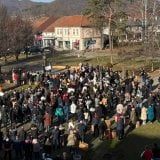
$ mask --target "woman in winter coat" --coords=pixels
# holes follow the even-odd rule
[[[51,116],[47,111],[44,116],[44,125],[46,129],[46,132],[49,132],[50,127],[51,123]]]
[[[154,107],[153,105],[149,105],[148,109],[147,110],[147,119],[149,122],[153,122],[154,118],[155,118]]]
[[[69,147],[70,151],[74,151],[73,150],[77,143],[77,138],[74,132],[71,130],[67,138],[67,146]]]
[[[130,113],[130,120],[132,127],[135,127],[137,121],[137,117],[136,113],[135,108],[132,108],[131,112]]]
[[[141,116],[142,124],[145,125],[146,124],[147,116],[147,108],[143,106],[141,110]]]

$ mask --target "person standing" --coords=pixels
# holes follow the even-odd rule
[[[124,135],[124,116],[121,114],[117,114],[117,130],[118,140],[122,140]]]
[[[33,147],[33,160],[39,160],[40,158],[40,144],[37,139],[33,139],[32,143]]]
[[[85,125],[82,120],[81,120],[78,125],[78,134],[81,142],[84,142],[85,138],[85,129],[86,129]]]
[[[130,114],[130,120],[131,124],[130,122],[132,128],[134,128],[136,124],[137,120],[137,116],[136,113],[135,108],[132,108]]]
[[[155,117],[154,108],[154,107],[151,103],[151,106],[150,104],[147,110],[147,120],[152,123]]]
[[[24,158],[21,157],[23,157],[22,152],[23,147],[22,149],[23,145],[21,140],[20,140],[18,136],[16,136],[16,138],[14,142],[13,143],[13,147],[15,151],[16,159],[16,160],[20,160]]]
[[[54,126],[54,128],[52,132],[52,144],[54,148],[54,149],[58,149],[59,148],[60,138],[60,132],[58,126]]]
[[[44,125],[47,133],[48,131],[49,133],[49,131],[51,124],[51,116],[47,111],[44,116]]]
[[[146,124],[147,116],[147,109],[144,105],[141,110],[141,116],[142,124],[145,125]]]
[[[67,138],[67,145],[69,148],[70,152],[74,152],[74,147],[76,146],[77,138],[75,134],[71,129],[70,132]]]
[[[9,157],[9,160],[13,159],[11,158],[12,144],[10,140],[8,139],[10,138],[6,138],[6,139],[3,144],[4,155],[3,159],[6,160],[7,156]]]
[[[44,149],[45,153],[50,155],[51,153],[51,143],[49,138],[47,136],[47,138],[44,144]]]
[[[100,140],[103,140],[105,133],[105,132],[107,128],[104,118],[101,118],[101,119],[98,126],[99,128]]]
[[[146,146],[145,149],[141,154],[141,158],[143,158],[145,160],[152,160],[153,156],[153,153],[151,149],[149,148],[151,147]]]
[[[33,147],[31,139],[28,137],[27,137],[24,143],[24,150],[25,160],[32,160],[32,157]]]
[[[155,106],[155,116],[157,121],[160,122],[160,104],[158,102]]]
[[[57,116],[58,120],[58,125],[62,124],[64,120],[63,121],[64,117],[64,112],[62,106],[59,105],[56,109],[55,114]]]

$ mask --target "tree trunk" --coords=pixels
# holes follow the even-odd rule
[[[110,63],[112,64],[113,63],[112,50],[112,45],[113,47],[112,42],[112,36],[111,25],[112,11],[110,7],[110,11],[109,22],[109,26],[108,24],[109,30],[109,42],[110,56]]]

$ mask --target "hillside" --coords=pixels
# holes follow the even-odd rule
[[[42,3],[38,3],[32,2],[29,0],[0,0],[0,4],[1,4],[5,5],[8,9],[9,13],[13,15],[19,13],[21,13],[24,9],[28,9],[34,6],[40,5]]]
[[[36,17],[43,16],[58,16],[69,15],[80,14],[85,7],[87,3],[87,0],[55,0],[54,2],[48,3],[40,3],[32,2],[29,0],[0,0],[0,3],[4,4],[8,9],[10,14],[14,15],[18,13],[23,14],[21,15],[32,17],[32,16]]]
[[[56,1],[46,4],[41,5],[43,4],[41,4],[34,6],[29,9],[26,9],[25,12],[26,14],[36,16],[42,15],[53,16],[53,15],[56,16],[71,15],[80,14],[85,7],[86,7],[87,1],[88,0],[54,0]]]

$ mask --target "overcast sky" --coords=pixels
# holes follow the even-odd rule
[[[37,2],[46,2],[46,3],[54,1],[55,0],[32,0],[30,1]]]

